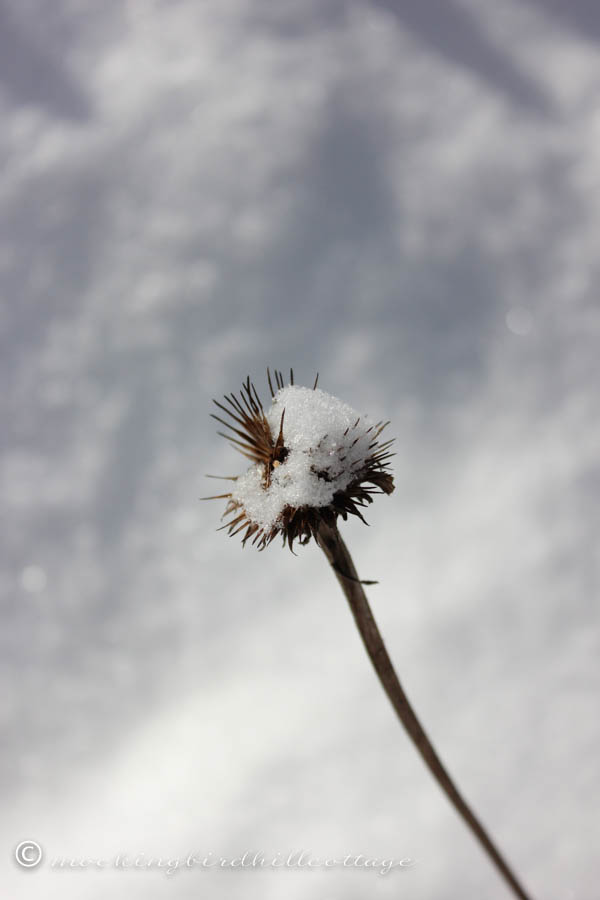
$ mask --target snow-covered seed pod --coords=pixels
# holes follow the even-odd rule
[[[389,467],[392,439],[379,443],[379,436],[389,422],[372,422],[335,397],[319,389],[316,382],[312,389],[295,385],[290,370],[290,383],[285,387],[281,372],[275,371],[275,389],[268,369],[272,403],[266,411],[249,376],[237,398],[234,394],[224,397],[224,403],[214,402],[229,419],[213,416],[230,431],[222,434],[253,463],[244,474],[231,478],[234,482],[231,492],[217,496],[228,500],[224,516],[230,517],[224,526],[230,535],[242,533],[242,543],[249,540],[263,550],[279,533],[291,549],[296,539],[303,544],[315,537],[322,522],[333,525],[339,516],[355,515],[364,520],[360,509],[371,503],[373,494],[390,493],[395,489]]]

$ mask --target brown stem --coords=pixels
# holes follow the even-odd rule
[[[515,894],[521,900],[531,900],[481,824],[462,797],[439,758],[417,717],[400,683],[389,656],[348,550],[337,528],[323,523],[319,527],[318,542],[331,565],[348,601],[362,640],[381,683],[398,716],[427,766],[440,786]]]

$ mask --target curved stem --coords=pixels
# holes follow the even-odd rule
[[[462,797],[438,756],[417,717],[401,685],[386,648],[348,550],[337,528],[324,523],[319,526],[318,542],[332,567],[348,601],[362,640],[381,683],[393,707],[428,768],[446,795],[515,894],[521,900],[531,900],[481,824]]]

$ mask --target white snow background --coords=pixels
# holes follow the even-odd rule
[[[369,508],[369,529],[357,521],[342,527],[362,577],[380,580],[368,593],[407,692],[452,774],[536,899],[593,900],[598,896],[599,698],[598,560],[600,423],[600,10],[585,0],[446,0],[432,1],[258,0],[3,0],[0,4],[2,453],[2,745],[1,894],[11,900],[163,898],[503,900],[509,893],[425,769],[371,671],[344,598],[324,559],[312,542],[294,557],[276,541],[263,554],[216,530],[225,502],[199,503],[218,484],[203,475],[244,472],[247,462],[216,435],[211,399],[236,390],[249,373],[266,400],[266,366],[295,369],[296,383],[319,386],[375,420],[391,418],[397,491]],[[304,849],[319,857],[353,854],[416,859],[415,867],[383,876],[353,868],[265,870],[53,870],[51,858],[181,857],[193,852],[235,857],[248,850],[285,854]],[[44,861],[29,871],[15,865],[14,847],[27,838],[43,846]]]

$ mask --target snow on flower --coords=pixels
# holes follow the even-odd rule
[[[372,493],[392,493],[394,480],[388,470],[390,440],[380,444],[377,439],[387,423],[374,423],[337,398],[320,389],[297,386],[292,382],[284,387],[281,372],[276,372],[276,392],[269,377],[272,399],[271,407],[265,411],[254,386],[248,378],[238,398],[233,395],[224,397],[227,407],[215,401],[234,423],[213,416],[233,432],[225,435],[253,463],[246,473],[235,477],[232,492],[218,496],[229,499],[225,514],[234,516],[225,526],[232,535],[245,529],[243,543],[251,537],[261,550],[279,533],[291,548],[295,537],[305,544],[315,534],[321,521],[335,522],[339,514],[345,519],[349,513],[361,517],[360,508],[372,502]]]

